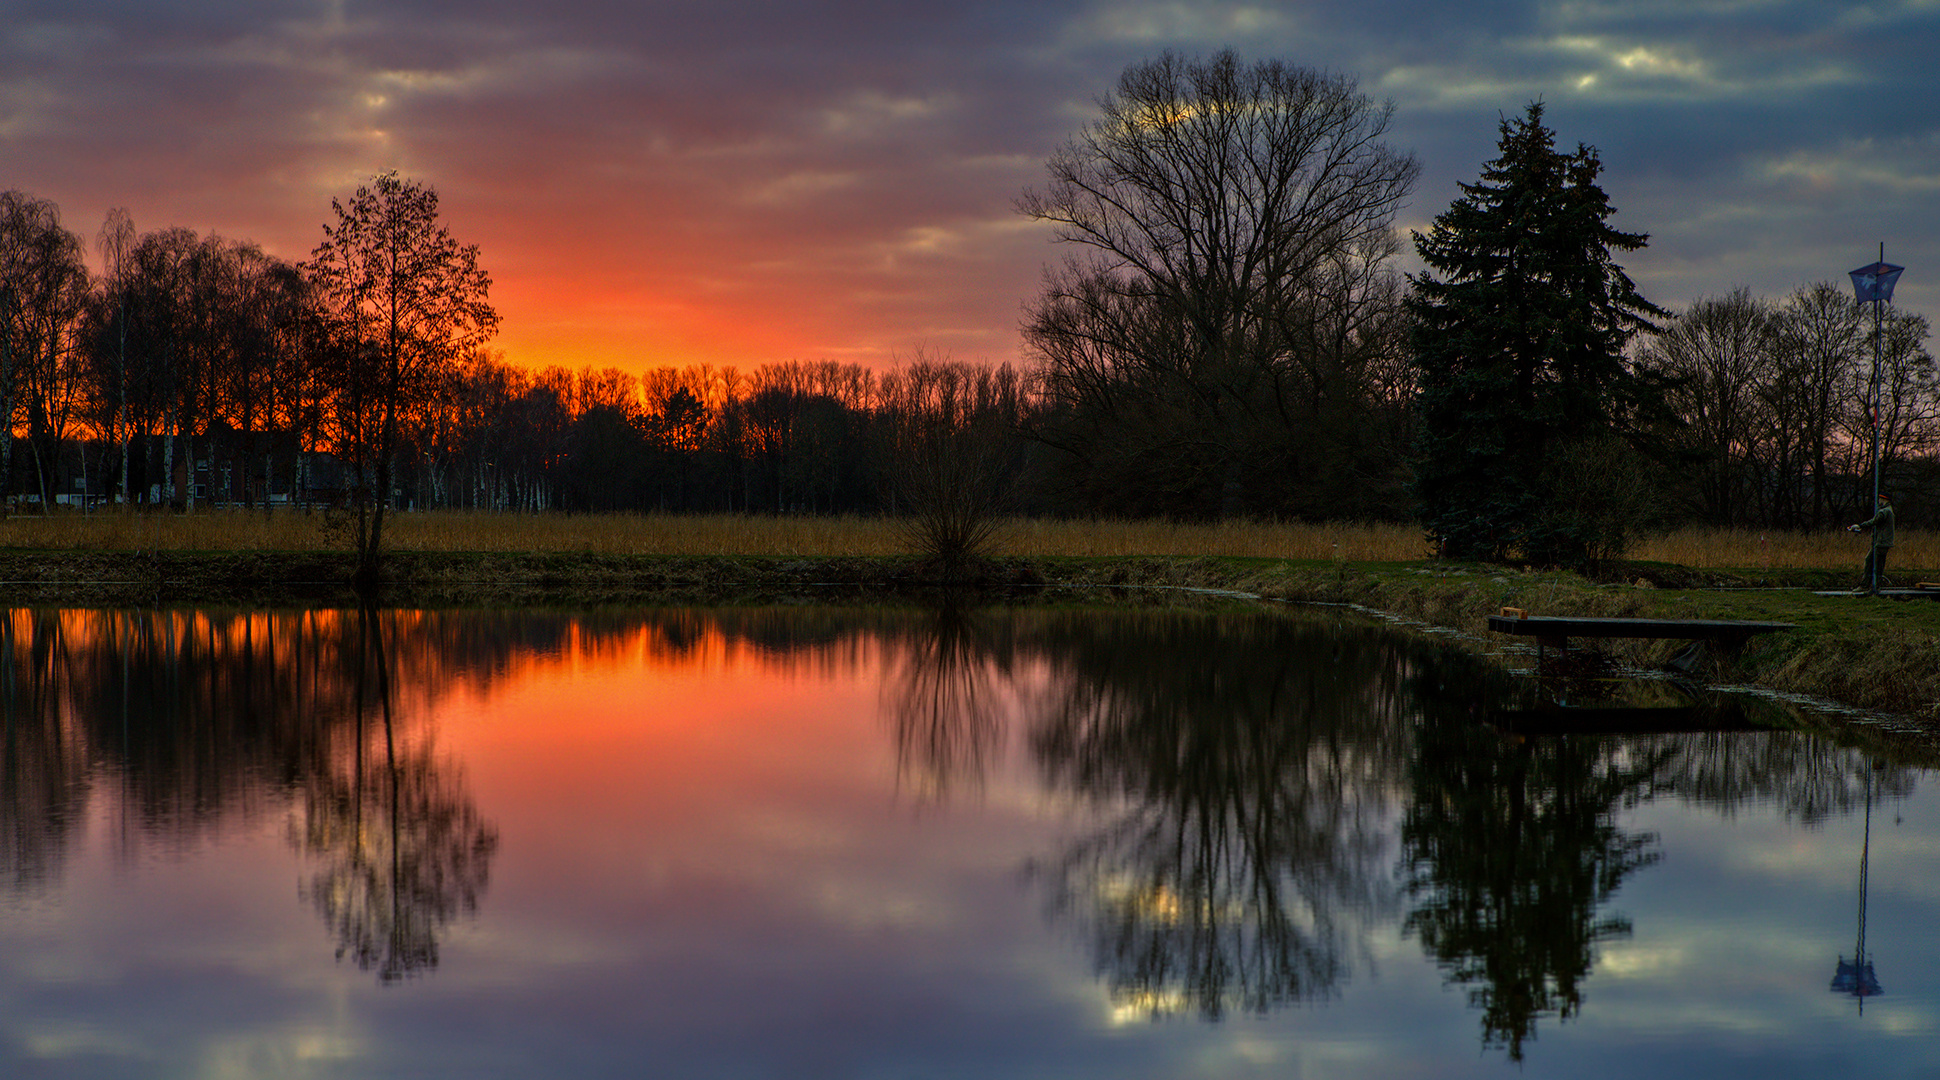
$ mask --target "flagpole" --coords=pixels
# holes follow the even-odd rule
[[[1871,418],[1873,490],[1874,500],[1872,517],[1876,518],[1879,512],[1880,478],[1879,466],[1880,458],[1879,434],[1880,406],[1881,310],[1883,303],[1881,295],[1874,296],[1875,320],[1875,344],[1872,374],[1872,399]],[[1872,547],[1869,562],[1871,569],[1870,591],[1877,594],[1879,587],[1879,563],[1878,528],[1876,523],[1871,531]],[[1879,264],[1884,265],[1884,245],[1882,240],[1879,247]]]
[[[1869,301],[1874,304],[1874,353],[1869,406],[1870,412],[1874,506],[1871,525],[1872,539],[1867,588],[1876,595],[1882,577],[1879,566],[1881,551],[1877,522],[1880,512],[1881,486],[1880,403],[1881,392],[1880,373],[1883,349],[1883,305],[1890,297],[1893,288],[1904,268],[1884,263],[1884,240],[1879,244],[1879,259],[1876,263],[1850,272],[1856,300],[1862,303]]]

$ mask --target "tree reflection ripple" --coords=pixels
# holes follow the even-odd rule
[[[291,829],[291,841],[318,864],[304,892],[336,937],[338,958],[348,956],[363,970],[375,970],[381,982],[394,982],[438,965],[438,932],[457,915],[475,913],[499,838],[468,800],[456,774],[443,769],[427,743],[399,744],[385,627],[375,610],[360,611],[352,725],[347,764],[342,753],[326,754],[303,787],[300,814]],[[373,727],[368,704],[374,693],[381,722]]]
[[[1497,711],[1527,704],[1528,688],[1473,658],[1350,622],[1195,614],[1021,615],[944,608],[908,642],[886,692],[904,777],[928,796],[974,784],[1004,743],[1004,718],[1015,714],[1046,784],[1091,806],[1103,823],[1028,869],[1055,918],[1080,932],[1116,1007],[1131,1014],[1260,1012],[1340,994],[1378,924],[1395,919],[1479,1011],[1482,1042],[1520,1062],[1540,1018],[1578,1016],[1600,943],[1630,935],[1631,922],[1610,904],[1626,879],[1661,858],[1656,835],[1623,826],[1624,812],[1665,797],[1727,814],[1767,805],[1808,825],[1855,810],[1868,772],[1881,792],[1911,794],[1916,765],[1932,766],[1928,747],[1856,748],[1785,731],[1530,739],[1504,735],[1490,722]],[[1046,672],[1034,696],[1021,694],[1017,679],[1037,665]],[[1769,705],[1763,722],[1797,726],[1799,716]]]
[[[268,815],[288,815],[290,841],[316,867],[302,891],[336,938],[337,953],[388,983],[436,967],[439,934],[455,917],[476,911],[497,845],[497,831],[474,806],[455,763],[437,753],[424,705],[449,687],[463,639],[438,634],[441,622],[400,613],[318,611],[278,613],[55,611],[0,612],[0,703],[6,726],[0,746],[0,882],[17,893],[59,876],[76,825],[99,799],[122,824],[113,832],[130,860],[147,850],[184,851],[227,828],[244,828]],[[413,707],[402,706],[394,668],[408,666]]]
[[[1405,775],[1407,735],[1394,690],[1406,672],[1392,637],[1286,620],[1173,614],[1033,618],[1024,626],[946,608],[905,656],[893,696],[900,758],[929,791],[982,769],[997,741],[995,698],[1023,655],[1049,668],[1049,681],[1023,708],[1030,749],[1048,783],[1099,808],[1106,824],[1032,867],[1055,917],[1081,927],[1116,1006],[1135,1013],[1193,1012],[1211,1018],[1333,995],[1349,974],[1367,925],[1393,907],[1387,823]]]
[[[435,736],[437,705],[456,688],[485,697],[517,681],[538,656],[586,665],[709,666],[730,655],[779,671],[882,672],[878,700],[901,794],[926,808],[979,790],[1008,763],[1053,797],[1064,841],[1031,840],[1025,887],[1060,932],[1076,940],[1120,1015],[1221,1018],[1325,1001],[1366,983],[1377,941],[1405,937],[1474,1008],[1484,1044],[1520,1061],[1541,1023],[1583,1014],[1602,947],[1634,932],[1618,896],[1663,856],[1661,842],[1631,812],[1653,801],[1678,801],[1716,815],[1775,811],[1807,828],[1859,810],[1866,795],[1908,796],[1932,749],[1883,741],[1846,745],[1789,731],[1515,738],[1491,725],[1515,694],[1507,679],[1474,659],[1350,620],[1260,612],[995,610],[952,604],[933,611],[828,608],[563,612],[386,612],[26,611],[0,612],[0,892],[31,895],[59,882],[92,815],[131,860],[150,850],[189,851],[221,831],[277,822],[301,866],[299,892],[339,958],[391,986],[435,969],[453,928],[484,905],[500,834]]]

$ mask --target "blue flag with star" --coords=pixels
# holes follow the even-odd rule
[[[1863,303],[1882,300],[1890,302],[1895,284],[1904,267],[1882,262],[1878,262],[1849,272],[1858,302]]]

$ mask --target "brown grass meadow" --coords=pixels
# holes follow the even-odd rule
[[[888,556],[910,551],[901,522],[879,517],[813,517],[519,514],[431,512],[397,514],[389,518],[387,547],[409,551],[558,552],[684,556]],[[1210,556],[1405,563],[1425,559],[1430,554],[1419,528],[1405,525],[1235,522],[1196,524],[1149,521],[1020,519],[1005,523],[996,553],[1027,557]],[[0,547],[46,550],[320,551],[349,549],[350,539],[344,515],[221,510],[187,515],[106,512],[0,518]],[[1839,529],[1816,533],[1687,528],[1641,542],[1630,558],[1696,568],[1767,569],[1842,569],[1859,567],[1868,541]],[[1940,567],[1940,535],[1903,529],[1889,569]]]

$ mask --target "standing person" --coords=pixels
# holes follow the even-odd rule
[[[1872,532],[1873,542],[1865,567],[1864,577],[1860,590],[1876,594],[1884,579],[1884,569],[1888,554],[1894,544],[1894,515],[1889,496],[1883,492],[1877,496],[1878,501],[1875,514],[1870,520],[1849,526],[1849,531],[1855,533],[1863,530]]]

